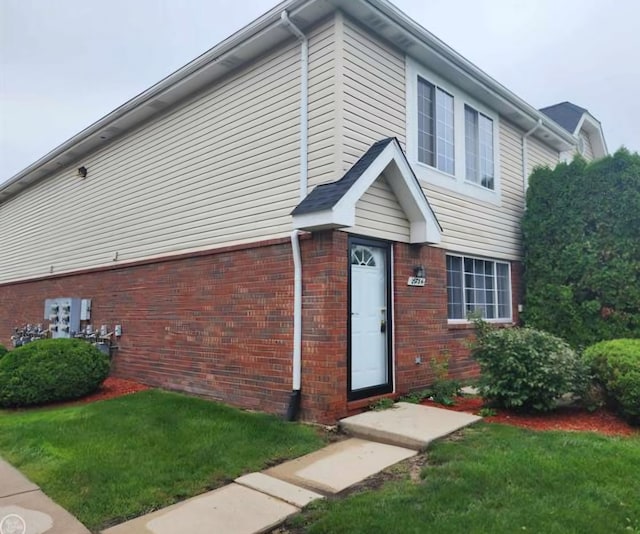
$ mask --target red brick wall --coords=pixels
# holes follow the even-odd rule
[[[114,374],[156,386],[204,395],[242,407],[284,414],[292,387],[293,269],[290,243],[286,239],[171,259],[0,286],[0,343],[8,345],[13,326],[42,321],[44,299],[54,297],[91,297],[93,326],[122,324],[123,332],[114,361]],[[347,304],[348,234],[326,230],[302,239],[303,283],[302,418],[329,423],[368,403],[347,403]],[[457,378],[476,376],[478,367],[470,360],[465,342],[473,332],[467,325],[447,325],[445,251],[434,247],[393,244],[395,369],[396,395],[429,386],[434,377],[429,363],[433,357],[448,356],[451,375]],[[415,265],[425,265],[428,281],[425,287],[406,286]],[[514,316],[520,299],[520,265],[513,264]]]
[[[50,297],[80,297],[92,299],[92,324],[96,326],[122,324],[123,332],[114,361],[113,375],[140,380],[147,384],[205,395],[240,406],[278,413],[285,412],[291,384],[293,266],[290,243],[283,243],[121,268],[46,279],[32,282],[0,286],[0,342],[8,345],[12,327],[28,322],[42,322],[44,299]]]

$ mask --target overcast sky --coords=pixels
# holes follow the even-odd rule
[[[9,178],[75,134],[256,18],[278,2],[271,0],[0,0],[0,182]],[[631,0],[393,0],[408,15],[536,108],[567,100],[589,109],[602,123],[610,152],[622,145],[640,152],[640,1]]]

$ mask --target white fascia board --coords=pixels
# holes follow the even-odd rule
[[[376,158],[356,181],[336,205],[336,209],[345,205],[354,206],[357,202],[371,186],[375,181],[384,171],[394,157],[394,144],[397,142],[394,140],[388,144],[385,148]]]
[[[410,239],[412,243],[437,243],[441,242],[440,226],[419,185],[397,141],[393,139],[378,156],[356,182],[335,206],[333,211],[341,216],[341,221],[348,214],[353,216],[355,222],[355,207],[357,202],[378,178],[383,174],[387,176],[389,184],[397,198],[410,223]]]
[[[595,158],[600,158],[609,154],[604,135],[601,123],[589,113],[585,112],[583,115],[576,128],[575,134],[577,137],[583,128],[589,136],[594,154]]]
[[[314,19],[326,13],[330,6],[315,0],[285,0],[263,15],[184,66],[120,106],[63,143],[0,185],[0,203],[37,181],[45,178],[54,172],[101,148],[105,142],[143,123],[153,115],[165,110],[151,105],[154,99],[163,99],[168,108],[204,87],[209,86],[213,80],[225,75],[238,66],[236,58],[231,56],[242,47],[248,47],[261,52],[290,37],[290,32],[282,26],[280,16],[285,9],[291,17],[304,10],[318,11],[308,19]],[[302,18],[307,21],[307,14],[303,12]],[[115,135],[110,130],[118,131]]]
[[[547,145],[551,141],[542,134],[547,132],[559,145],[558,149],[568,149],[575,145],[572,135],[514,93],[498,82],[420,25],[414,21],[387,0],[332,0],[333,3],[354,16],[362,23],[367,24],[368,20],[386,19],[387,25],[379,24],[369,26],[371,31],[384,36],[409,55],[413,55],[413,51],[426,50],[437,56],[439,61],[458,76],[469,81],[503,107],[517,113],[525,121],[520,126],[527,129],[537,124],[538,120],[542,120],[542,127],[535,136]],[[480,100],[484,100],[483,96],[472,94]],[[504,111],[495,109],[505,115]]]
[[[298,215],[294,215],[292,220],[293,228],[299,230],[314,231],[343,228],[355,226],[355,204],[351,207],[347,206],[341,209],[333,209]]]
[[[441,233],[441,226],[434,212],[426,198],[405,157],[401,155],[394,159],[386,172],[389,184],[405,213],[410,223],[410,243],[440,243],[442,238]]]

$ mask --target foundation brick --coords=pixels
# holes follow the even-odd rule
[[[164,388],[184,391],[243,407],[284,415],[292,387],[293,265],[290,242],[285,239],[239,247],[58,276],[0,286],[0,342],[9,347],[13,326],[42,322],[44,299],[58,297],[92,298],[92,322],[93,326],[122,324],[123,330],[113,361],[113,375]],[[347,374],[348,234],[337,231],[325,231],[302,237],[303,278],[302,418],[330,424],[368,403],[347,403]],[[470,358],[466,343],[474,332],[468,326],[447,325],[445,251],[440,248],[393,243],[395,371],[396,396],[428,386],[434,379],[429,359],[448,354],[451,376],[462,379],[477,375],[478,368]],[[425,265],[427,280],[426,287],[410,287],[405,284],[415,265]],[[515,262],[512,267],[515,320],[520,291],[521,266]],[[422,357],[422,364],[416,364],[416,357]]]

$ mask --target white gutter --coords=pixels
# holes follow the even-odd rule
[[[540,111],[536,109],[487,74],[437,37],[405,14],[388,0],[332,0],[341,4],[358,3],[375,9],[380,15],[388,17],[393,25],[399,30],[411,34],[414,40],[411,46],[419,46],[420,43],[424,43],[450,64],[470,78],[476,80],[496,97],[510,107],[515,108],[522,114],[533,120],[538,120],[543,128],[569,145],[574,146],[573,135],[551,120],[542,115]],[[536,125],[536,129],[540,126]]]
[[[528,131],[522,136],[522,165],[523,187],[523,192],[525,196],[525,206],[526,204],[526,194],[528,187],[527,163],[528,157],[528,145],[527,141],[530,136],[543,124],[542,119],[538,119],[537,123]]]
[[[287,420],[293,420],[297,419],[300,407],[301,395],[302,311],[302,262],[299,239],[300,231],[293,230],[291,236],[292,251],[294,266],[294,312],[293,317],[294,321],[292,367],[292,393],[287,411]],[[301,202],[307,195],[308,191],[308,79],[309,75],[308,62],[308,39],[300,29],[292,23],[285,9],[281,14],[281,19],[284,24],[301,42],[300,107],[300,198]]]
[[[285,25],[301,42],[301,58],[300,109],[300,200],[302,200],[307,196],[308,184],[308,79],[309,75],[308,70],[308,40],[304,33],[289,19],[286,9],[281,15],[281,19]]]

